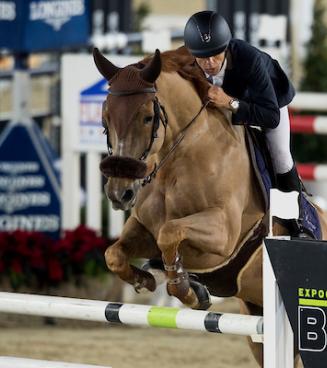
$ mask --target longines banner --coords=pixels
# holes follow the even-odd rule
[[[0,138],[0,231],[11,231],[18,230],[43,232],[56,238],[60,236],[60,188],[58,174],[55,168],[55,161],[56,157],[48,143],[35,123],[31,122],[28,126],[17,124],[11,124],[5,129]]]
[[[295,340],[295,344],[298,348],[305,368],[327,368],[327,246],[327,242],[323,241],[285,240],[266,239],[265,242],[283,300],[294,334]]]
[[[60,49],[67,47],[82,46],[87,44],[89,37],[89,0],[0,0],[0,48],[4,48],[16,52],[27,52],[47,50]]]

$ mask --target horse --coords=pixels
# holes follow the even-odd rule
[[[210,305],[208,294],[219,296],[235,296],[239,298],[242,313],[253,314],[262,314],[262,241],[267,232],[264,219],[266,211],[262,193],[257,183],[249,156],[244,126],[231,125],[231,113],[213,106],[205,99],[209,85],[203,73],[185,48],[161,53],[157,49],[154,55],[134,64],[119,69],[94,48],[94,61],[99,71],[109,84],[109,92],[103,106],[103,126],[107,135],[108,155],[100,164],[101,171],[107,179],[104,190],[115,209],[131,210],[131,214],[125,224],[119,239],[106,250],[105,257],[108,268],[139,291],[143,289],[155,291],[157,281],[147,268],[139,268],[130,263],[134,259],[141,258],[162,260],[169,294],[176,297],[186,306],[196,309],[207,309]],[[327,215],[317,208],[321,222],[323,238],[327,237]],[[262,345],[250,344],[256,359],[262,367]],[[285,233],[285,229],[277,224],[279,233]]]

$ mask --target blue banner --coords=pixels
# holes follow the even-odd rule
[[[87,45],[90,33],[89,10],[89,0],[0,0],[0,47],[15,52],[31,52],[51,50],[56,50]]]
[[[58,172],[56,172],[54,165],[56,159],[48,144],[35,123],[30,126],[25,126],[17,124],[9,125],[2,134],[0,138],[0,231],[11,231],[18,230],[43,232],[55,237],[59,237],[60,233],[60,189],[58,177]]]

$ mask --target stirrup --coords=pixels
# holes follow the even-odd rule
[[[291,231],[291,236],[297,238],[305,240],[315,240],[315,236],[314,235],[310,230],[303,226],[301,219],[297,220],[294,220],[293,224]]]
[[[287,229],[291,238],[314,240],[315,238],[314,234],[308,229],[307,228],[303,226],[301,219],[279,219],[281,224]]]

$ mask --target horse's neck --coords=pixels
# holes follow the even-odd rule
[[[213,123],[215,131],[225,133],[233,140],[240,141],[240,137],[244,132],[241,133],[233,128],[230,121],[230,112],[220,111],[215,108],[206,109],[198,116],[203,104],[199,96],[192,83],[182,78],[176,73],[162,73],[158,81],[159,100],[164,106],[169,118],[166,136],[166,141],[163,148],[164,151],[170,144],[178,138],[181,131],[193,120],[199,130]]]
[[[158,89],[160,102],[164,105],[169,118],[168,127],[168,131],[172,138],[176,137],[181,130],[192,120],[201,109],[202,103],[196,91],[190,82],[182,78],[176,73],[162,73],[157,83],[158,85]]]

